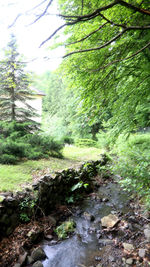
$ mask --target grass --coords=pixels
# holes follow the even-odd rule
[[[75,167],[79,165],[80,163],[91,160],[96,160],[100,158],[100,154],[102,153],[102,150],[95,148],[91,147],[81,148],[73,146],[66,146],[63,151],[64,158],[62,159],[53,158],[37,160],[30,160],[23,162],[22,162],[17,165],[4,165],[0,164],[0,192],[5,191],[14,191],[21,190],[28,185],[40,177],[45,174],[52,174],[56,171],[57,171],[71,167]]]

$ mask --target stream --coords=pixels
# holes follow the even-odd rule
[[[128,194],[121,189],[118,184],[114,183],[109,183],[109,184],[101,186],[96,194],[84,200],[79,208],[73,214],[72,218],[76,223],[76,230],[75,234],[71,237],[54,245],[49,241],[44,241],[42,246],[47,256],[47,259],[43,261],[43,267],[77,267],[108,266],[122,266],[120,262],[121,258],[119,254],[120,252],[119,248],[113,248],[112,244],[114,244],[113,236],[111,234],[107,235],[103,232],[101,225],[101,218],[111,213],[119,216],[128,213],[131,209],[129,205],[129,201]],[[101,265],[101,264],[105,257],[105,264]]]

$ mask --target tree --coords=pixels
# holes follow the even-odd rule
[[[15,36],[12,35],[7,47],[5,50],[5,58],[0,63],[0,116],[2,121],[10,122],[11,121],[30,123],[34,129],[39,125],[34,121],[34,116],[38,116],[35,111],[27,101],[32,100],[34,95],[29,88],[30,84],[30,80],[29,76],[25,71],[25,64],[21,60],[17,51],[16,41]]]
[[[90,0],[74,0],[70,2],[69,0],[58,0],[60,13],[59,15],[65,22],[50,35],[41,45],[50,40],[63,28],[67,38],[65,41],[58,44],[65,45],[66,51],[65,60],[62,67],[62,71],[67,77],[68,83],[68,87],[77,92],[79,101],[83,103],[81,107],[84,113],[90,113],[90,123],[94,123],[95,117],[100,116],[100,120],[108,121],[107,126],[113,129],[114,134],[118,134],[123,131],[130,132],[149,125],[149,87],[150,77],[149,73],[150,63],[150,25],[149,20],[150,14],[149,5],[149,1],[145,0],[100,0]],[[35,21],[40,20],[43,16],[47,15],[51,6],[52,0],[42,1],[41,4],[46,5],[40,15],[36,17]]]

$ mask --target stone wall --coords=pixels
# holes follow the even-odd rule
[[[69,201],[74,200],[78,198],[91,191],[93,187],[93,177],[96,176],[100,167],[106,164],[107,160],[106,154],[105,156],[104,154],[101,160],[88,162],[84,164],[77,170],[71,168],[60,172],[55,173],[55,176],[46,175],[42,177],[37,182],[32,185],[32,189],[26,188],[25,192],[7,193],[0,193],[0,238],[10,235],[13,231],[19,224],[19,223],[26,222],[36,217],[50,214],[53,209],[55,209],[56,204],[60,203],[62,204],[69,203]],[[72,187],[78,184],[77,189],[72,191]],[[88,186],[83,186],[88,183]]]

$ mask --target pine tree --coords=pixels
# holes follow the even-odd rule
[[[34,99],[34,94],[29,88],[30,84],[30,80],[29,75],[25,71],[26,64],[22,62],[21,58],[17,50],[16,39],[14,35],[12,35],[7,47],[5,50],[5,57],[0,63],[0,121],[12,122],[12,121],[25,123],[29,123],[31,128],[37,128],[39,124],[34,121],[34,117],[38,116],[35,109],[29,104],[29,100]]]

